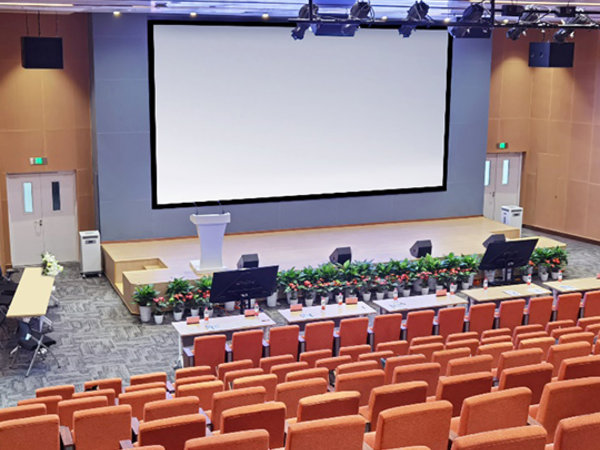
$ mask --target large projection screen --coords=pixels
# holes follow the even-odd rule
[[[153,208],[211,204],[271,201],[446,190],[447,137],[451,43],[446,30],[419,30],[408,39],[402,39],[394,29],[360,29],[354,37],[315,37],[308,31],[302,41],[293,41],[286,26],[206,25],[150,22],[149,33]]]

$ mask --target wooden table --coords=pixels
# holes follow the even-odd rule
[[[359,302],[354,305],[348,305],[344,304],[340,306],[336,304],[330,304],[326,305],[326,309],[322,310],[321,306],[304,307],[302,311],[292,312],[288,309],[282,309],[278,311],[288,324],[298,324],[302,329],[306,323],[327,320],[334,320],[337,324],[340,320],[345,318],[362,316],[376,314],[376,311],[363,302]]]
[[[513,285],[494,286],[487,289],[480,288],[461,291],[468,298],[471,303],[493,302],[497,303],[506,300],[521,298],[525,298],[525,299],[536,296],[550,295],[551,291],[534,284],[529,285],[525,284],[515,284]]]
[[[222,317],[210,318],[207,324],[201,317],[200,323],[189,325],[185,321],[173,322],[172,324],[178,335],[179,361],[183,367],[185,360],[182,348],[192,346],[195,337],[214,334],[224,334],[229,335],[236,331],[240,331],[261,328],[264,330],[276,324],[266,313],[260,313],[258,317],[246,317],[240,314]]]
[[[381,314],[394,313],[403,313],[418,310],[433,309],[435,310],[443,307],[461,305],[466,305],[469,303],[464,299],[455,295],[436,296],[434,293],[429,295],[412,296],[406,297],[401,297],[396,300],[392,299],[376,300],[374,302],[378,307]]]
[[[561,281],[553,281],[542,283],[551,289],[555,298],[556,299],[559,294],[574,292],[583,292],[595,290],[600,290],[600,279],[593,277],[587,277],[589,278],[564,279]]]
[[[42,275],[42,269],[38,267],[24,268],[23,274],[19,282],[6,316],[12,318],[37,317],[45,315],[47,311],[51,295],[55,277]]]

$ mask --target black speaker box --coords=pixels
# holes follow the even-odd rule
[[[432,248],[432,244],[431,240],[419,240],[410,248],[410,252],[413,257],[418,258],[426,256],[427,254],[431,254]]]
[[[505,242],[506,238],[504,234],[491,234],[483,243],[483,245],[486,249],[490,243],[497,242]]]
[[[62,38],[56,37],[21,37],[22,56],[22,66],[27,69],[63,69],[63,59]]]
[[[529,48],[529,67],[565,68],[573,67],[574,49],[574,43],[542,42],[531,42]]]
[[[337,264],[342,264],[347,261],[351,261],[351,247],[337,247],[332,253],[329,258],[332,263]]]
[[[240,258],[237,263],[237,267],[238,269],[249,268],[254,268],[259,267],[259,261],[258,254],[245,254],[240,257]]]

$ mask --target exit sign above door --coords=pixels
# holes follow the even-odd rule
[[[29,157],[30,165],[47,165],[47,158],[45,157]]]

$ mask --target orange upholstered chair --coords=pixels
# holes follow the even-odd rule
[[[401,366],[424,363],[428,362],[424,354],[416,354],[414,355],[406,355],[391,357],[386,360],[386,364],[384,369],[385,375],[385,383],[388,384],[392,383],[394,368]]]
[[[439,310],[436,321],[438,329],[437,331],[438,335],[442,336],[445,341],[448,335],[462,332],[464,327],[464,319],[466,311],[466,307],[453,307],[451,308],[446,308]]]
[[[377,349],[379,344],[393,341],[397,341],[400,339],[403,314],[386,314],[384,315],[379,315],[374,318],[373,323],[372,332],[373,348]]]
[[[291,418],[296,417],[299,400],[304,397],[326,393],[328,383],[324,380],[320,378],[314,378],[316,379],[300,380],[301,381],[286,382],[278,384],[276,390],[275,401],[282,402],[286,405],[286,418]]]
[[[296,363],[291,363],[276,365],[271,367],[270,373],[276,375],[278,379],[278,383],[284,383],[287,373],[300,370],[308,369],[310,365],[306,362],[294,362]]]
[[[493,328],[495,309],[495,303],[483,303],[470,306],[468,317],[468,330],[477,332],[478,336],[480,336],[482,332]]]
[[[161,400],[150,402],[145,405],[143,415],[143,421],[146,422],[154,420],[164,419],[177,416],[184,415],[194,414],[198,413],[200,405],[199,402],[199,398],[189,396],[185,397]]]
[[[454,341],[446,343],[445,348],[449,350],[456,348],[465,348],[465,347],[470,349],[471,355],[475,355],[479,346],[479,339],[465,339],[467,340]]]
[[[361,345],[356,345],[350,346],[340,347],[338,352],[339,356],[349,356],[354,361],[358,361],[358,357],[362,354],[369,353],[372,351],[371,346],[367,344],[363,344]]]
[[[334,321],[324,321],[322,322],[318,322],[308,323],[305,327],[303,339],[304,339],[304,350],[307,351],[327,349],[333,349],[334,331]]]
[[[513,346],[511,342],[500,342],[502,343],[497,343],[480,345],[477,351],[477,355],[488,355],[492,356],[492,369],[496,369],[498,366],[501,354],[505,352],[513,350]]]
[[[505,450],[545,450],[546,432],[542,426],[524,426],[520,427],[483,432],[460,437],[455,440],[452,446],[452,450],[488,450],[492,449]]]
[[[420,336],[416,337],[411,340],[410,344],[411,348],[412,346],[428,344],[437,343],[442,343],[443,345],[444,339],[442,336],[438,335],[431,335],[427,336]]]
[[[286,404],[279,402],[268,402],[268,403],[243,406],[229,409],[223,412],[221,419],[221,433],[225,434],[231,432],[236,432],[257,429],[265,429],[269,434],[269,448],[279,448],[284,446],[284,435],[286,408]]]
[[[586,342],[593,346],[594,340],[596,335],[591,332],[579,332],[577,333],[573,333],[560,336],[558,343],[563,344],[577,342]]]
[[[531,401],[531,391],[524,387],[487,393],[466,398],[463,403],[460,416],[452,419],[451,430],[456,436],[461,436],[499,429],[503,429],[527,425],[529,408]]]
[[[570,293],[559,295],[555,309],[556,313],[555,321],[564,320],[571,320],[576,323],[579,315],[580,305],[582,297],[582,293]]]
[[[359,355],[358,362],[369,361],[374,361],[378,363],[380,369],[383,367],[383,361],[389,358],[394,357],[394,353],[390,350],[383,351],[378,351],[366,354]]]
[[[217,376],[220,381],[225,381],[225,377],[228,372],[246,369],[250,369],[255,367],[251,359],[245,359],[236,361],[222,363],[217,366]]]
[[[539,364],[526,365],[504,369],[499,379],[498,390],[510,389],[518,387],[527,387],[531,392],[531,404],[539,403],[545,385],[551,381],[553,368],[551,364],[547,363],[537,363]]]
[[[414,311],[407,314],[405,329],[406,329],[406,340],[411,344],[412,338],[431,335],[433,330],[433,321],[436,313],[432,310],[425,310],[423,311]]]
[[[75,385],[58,385],[60,386],[55,386],[40,388],[35,390],[36,397],[45,397],[49,396],[60,395],[63,400],[71,399],[75,391]]]
[[[232,354],[232,360],[234,361],[250,359],[253,363],[254,367],[258,367],[260,359],[261,359],[263,350],[263,341],[264,333],[260,328],[259,330],[255,330],[241,331],[233,333],[231,346]]]
[[[543,297],[538,297],[530,299],[527,311],[528,317],[528,325],[540,325],[544,328],[551,319],[554,298],[551,296],[545,296]]]
[[[448,438],[452,413],[452,404],[446,401],[433,401],[435,402],[422,403],[391,408],[380,413],[376,431],[364,434],[365,449],[372,449],[377,450],[397,448],[419,445],[425,446],[431,450],[446,450],[448,445]]]
[[[138,446],[151,445],[161,445],[168,449],[183,449],[187,440],[202,437],[206,435],[206,419],[204,415],[196,413],[139,423]]]
[[[491,370],[492,372],[493,357],[490,355],[479,355],[477,356],[454,359],[448,362],[446,373],[447,376],[462,375],[470,374],[478,372],[488,372],[492,375]]]
[[[533,331],[535,332],[522,333],[515,337],[514,340],[514,344],[515,348],[519,348],[520,343],[525,340],[538,338],[545,337],[549,337],[549,334],[544,331]]]
[[[574,379],[594,376],[595,377],[600,376],[600,355],[588,355],[586,356],[576,357],[564,359],[562,361],[558,373],[558,380]]]
[[[337,376],[348,373],[360,372],[362,371],[380,369],[380,364],[376,361],[370,360],[365,361],[361,361],[352,363],[343,364],[338,366],[335,371],[336,375]]]
[[[341,320],[339,330],[339,347],[358,345],[366,344],[369,320],[367,317],[360,317]]]
[[[227,372],[224,378],[225,390],[230,389],[234,380],[238,378],[241,378],[250,376],[263,375],[264,371],[259,368],[253,368],[249,369],[244,369],[231,371]]]
[[[152,383],[161,382],[166,384],[167,380],[167,376],[166,372],[154,372],[150,373],[132,376],[130,378],[130,386]]]
[[[241,389],[237,389],[214,393],[212,399],[212,406],[209,414],[214,430],[218,430],[221,422],[221,416],[224,411],[231,408],[255,404],[260,404],[266,402],[266,391],[264,387],[259,386]]]
[[[203,376],[208,375],[215,375],[214,369],[209,366],[195,366],[193,367],[188,367],[177,369],[175,372],[175,381],[178,382],[183,379],[187,378],[191,378]]]
[[[308,364],[309,368],[313,368],[318,360],[331,357],[333,356],[332,349],[322,349],[318,350],[306,351],[300,354],[299,361],[301,362],[305,362]]]
[[[545,355],[541,349],[537,348],[531,348],[531,349],[507,351],[502,353],[499,358],[496,376],[498,379],[501,375],[502,371],[508,368],[521,366],[541,363]]]
[[[414,354],[423,354],[429,362],[431,360],[433,353],[444,349],[444,344],[440,342],[436,343],[424,344],[419,345],[415,345],[411,344],[409,348],[409,354],[413,355]]]
[[[584,294],[583,301],[583,317],[591,317],[600,316],[600,289],[595,291],[589,291]]]
[[[436,395],[436,400],[446,400],[453,404],[453,409],[452,413],[453,417],[459,416],[464,399],[477,395],[491,392],[493,380],[492,374],[487,372],[478,372],[464,375],[449,376],[440,378],[437,388]]]
[[[361,416],[355,415],[351,416],[334,417],[311,421],[306,421],[290,424],[287,435],[286,450],[312,450],[320,448],[325,448],[329,450],[362,450],[365,421]]]
[[[585,329],[583,330],[589,331],[585,328],[589,325],[596,325],[600,324],[600,315],[586,316],[584,314],[584,317],[578,319],[576,325],[581,327]],[[584,304],[585,302],[585,296],[584,298]]]
[[[0,409],[0,422],[17,419],[40,416],[46,414],[46,406],[43,404],[32,404],[28,405],[19,406],[4,408]]]
[[[134,385],[125,387],[125,391],[126,393],[139,391],[160,388],[166,389],[166,383],[162,382],[150,382],[152,383],[147,383]]]
[[[579,333],[584,331],[581,327],[577,326],[573,326],[569,327],[564,327],[553,330],[550,335],[555,339],[560,339],[562,336],[570,334]]]
[[[551,450],[596,450],[600,441],[600,413],[596,413],[562,419],[558,424],[554,438],[554,444]]]
[[[259,364],[259,368],[263,369],[264,373],[270,373],[270,369],[275,365],[286,364],[296,362],[297,358],[288,354],[283,355],[273,356],[261,358]]]
[[[361,393],[360,402],[361,406],[368,404],[371,391],[373,388],[384,385],[385,376],[384,371],[379,369],[374,370],[369,370],[358,372],[343,374],[336,377],[335,392],[346,391],[357,391]]]
[[[269,332],[269,356],[291,355],[294,361],[297,360],[298,352],[299,325],[290,325],[288,326],[283,326],[271,328]]]
[[[562,328],[575,326],[575,321],[571,319],[566,319],[562,320],[557,320],[550,322],[546,325],[545,331],[550,335],[552,331],[558,328]]]
[[[275,397],[275,392],[278,381],[276,375],[272,374],[265,374],[261,375],[258,375],[234,379],[233,384],[233,389],[239,389],[251,387],[260,386],[264,387],[266,391],[266,401],[273,401]]]
[[[175,389],[184,385],[189,384],[194,384],[217,380],[216,376],[214,375],[200,375],[202,376],[180,378],[175,384]]]
[[[299,400],[297,414],[297,421],[299,422],[324,419],[325,418],[350,415],[355,415],[359,413],[360,393],[355,391],[345,391],[341,392],[333,392],[305,397]]]
[[[58,410],[58,403],[64,399],[59,395],[51,395],[53,396],[42,397],[38,397],[30,399],[26,399],[18,401],[17,406],[21,406],[33,404],[43,404],[46,406],[47,414],[57,414]]]
[[[226,335],[220,335],[201,336],[194,338],[194,366],[210,366],[214,371],[217,366],[225,362],[225,350],[227,340]]]
[[[122,378],[108,378],[106,379],[102,379],[89,381],[85,382],[83,387],[84,391],[88,391],[108,389],[113,389],[115,396],[122,392]]]
[[[346,355],[344,356],[340,356],[320,359],[315,362],[315,368],[326,368],[331,371],[335,370],[339,365],[351,363],[352,359],[350,356]]]
[[[513,331],[513,338],[515,338],[519,335],[521,334],[539,331],[545,331],[545,325],[537,324],[530,324],[526,325],[521,325],[516,327]]]
[[[53,450],[60,450],[59,425],[59,420],[57,415],[45,415],[9,420],[0,422],[0,448],[14,450],[30,450],[34,449]]]
[[[500,336],[496,336],[484,338],[482,337],[480,340],[480,345],[485,345],[499,343],[511,343],[512,345],[512,340],[511,336],[506,335],[502,335]]]
[[[591,332],[597,335],[600,333],[600,323],[592,323],[594,324],[589,324],[585,326],[585,331]]]
[[[269,434],[265,429],[245,431],[216,435],[193,439],[186,441],[184,450],[269,450]]]
[[[440,375],[440,363],[421,363],[419,364],[414,364],[396,367],[393,372],[392,383],[402,383],[414,381],[425,381],[428,385],[427,396],[435,395],[436,389]]]
[[[587,342],[575,342],[568,344],[559,344],[551,346],[548,352],[546,360],[554,366],[553,375],[557,377],[561,362],[565,359],[582,356],[589,356],[593,347]]]
[[[116,398],[115,391],[111,388],[104,388],[106,389],[101,389],[89,391],[79,392],[74,393],[72,399],[83,398],[95,397],[97,396],[102,397],[106,397],[108,400],[109,406],[115,405]]]
[[[360,413],[370,425],[370,430],[375,432],[380,412],[390,408],[412,404],[426,402],[428,384],[423,381],[410,382],[386,385],[373,388],[370,395],[368,405],[360,407]]]
[[[109,406],[108,401],[106,397],[91,397],[87,398],[73,399],[60,401],[58,407],[58,413],[60,425],[68,427],[70,430],[73,429],[73,416],[76,411]]]
[[[73,417],[73,435],[75,447],[79,450],[89,450],[112,449],[119,448],[119,442],[123,440],[129,440],[131,437],[131,424],[132,410],[129,405],[118,405],[78,411],[74,412]]]
[[[375,350],[378,351],[388,351],[388,350],[393,352],[395,356],[399,356],[408,354],[408,350],[409,346],[408,341],[403,340],[394,341],[382,342],[376,345]]]
[[[527,339],[520,342],[518,348],[520,350],[525,349],[538,348],[542,350],[545,356],[547,354],[548,350],[551,346],[555,344],[555,339],[551,337],[542,337],[538,338]]]
[[[441,367],[441,373],[444,374],[446,373],[447,365],[449,361],[458,358],[466,357],[470,356],[471,352],[469,348],[465,347],[460,347],[453,349],[445,350],[441,350],[433,352],[432,356],[431,361],[439,363]]]
[[[509,328],[499,328],[495,329],[492,329],[483,331],[481,334],[481,339],[493,338],[503,336],[507,336],[512,338],[513,332],[513,330]]]
[[[123,393],[118,396],[119,405],[130,405],[132,416],[141,419],[143,416],[144,404],[154,401],[165,399],[166,397],[166,390],[162,388],[149,389],[151,390],[138,391],[127,393]]]
[[[298,371],[290,372],[286,374],[285,382],[296,381],[305,379],[316,378],[321,378],[328,382],[329,380],[329,371],[325,368],[314,368],[310,369],[306,369]]]
[[[449,334],[446,338],[446,343],[448,343],[458,341],[462,341],[472,339],[479,339],[479,336],[477,332],[473,331],[468,331],[470,332],[465,332],[455,333]]]
[[[518,299],[514,300],[504,301],[500,303],[498,315],[499,319],[499,328],[508,328],[512,330],[517,326],[521,325],[523,320],[523,315],[526,303],[524,299]]]
[[[188,384],[177,386],[176,397],[196,396],[200,402],[200,407],[208,411],[211,408],[213,395],[217,392],[222,392],[224,389],[224,382],[217,380],[199,383]]]

